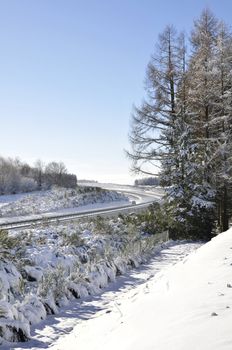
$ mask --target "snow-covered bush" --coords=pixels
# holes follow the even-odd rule
[[[22,192],[29,192],[37,190],[38,186],[35,180],[31,178],[23,177],[21,177],[19,187],[19,191]]]
[[[66,225],[50,225],[39,228],[12,232],[8,235],[5,231],[2,238],[4,249],[8,254],[0,261],[0,337],[8,341],[26,341],[30,335],[29,325],[36,324],[45,318],[47,314],[56,314],[60,307],[67,304],[69,300],[86,297],[100,292],[110,282],[115,280],[116,276],[124,273],[129,268],[138,266],[154,248],[156,244],[165,240],[164,236],[148,234],[135,229],[133,225],[128,229],[122,219],[100,219],[96,221],[84,220]],[[99,221],[101,230],[107,227],[107,233],[96,231],[97,226],[99,230]]]
[[[0,228],[0,253],[2,253],[4,251],[15,248],[18,244],[18,240],[11,236],[10,236],[6,230],[1,230]]]
[[[83,239],[80,232],[75,232],[69,233],[65,232],[62,234],[63,240],[63,245],[71,245],[76,247],[80,246],[84,244],[84,240]]]
[[[65,296],[67,292],[66,279],[67,278],[66,274],[65,267],[60,264],[55,268],[51,268],[47,271],[45,272],[43,277],[39,285],[38,291],[38,295],[41,296],[44,300],[48,300],[51,298],[54,300],[56,305],[59,305],[59,301]]]
[[[42,302],[41,302],[37,296],[33,295],[26,295],[26,297],[18,308],[18,310],[29,323],[30,324],[36,324],[40,322],[46,318],[47,314],[46,309]]]
[[[30,329],[29,322],[26,320],[21,312],[17,310],[17,308],[6,301],[0,300],[0,345],[4,340],[10,342],[22,342],[27,341],[30,337]]]

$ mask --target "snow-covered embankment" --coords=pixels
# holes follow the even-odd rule
[[[51,349],[75,349],[77,342],[79,347],[88,350],[114,350],[118,349],[125,350],[151,350],[155,349],[162,350],[232,350],[232,229],[226,232],[221,234],[164,273],[155,275],[143,284],[123,295],[116,301],[110,313],[104,313],[100,317],[91,319],[86,326],[84,323],[78,325],[69,335],[62,337]]]
[[[58,211],[83,207],[88,205],[91,206],[104,203],[118,202],[119,203],[128,204],[129,200],[124,194],[115,191],[107,190],[95,187],[79,187],[76,189],[68,189],[57,187],[53,187],[51,190],[31,192],[30,194],[12,195],[0,196],[0,217],[10,217],[44,213]]]
[[[166,239],[165,235],[144,235],[137,232],[128,232],[126,227],[119,219],[105,223],[96,218],[95,223],[88,222],[64,226],[60,225],[31,230],[25,230],[21,232],[13,232],[9,235],[1,232],[0,295],[0,339],[1,343],[16,341],[24,341],[30,338],[30,326],[37,324],[46,318],[48,314],[54,314],[58,312],[59,308],[67,304],[71,300],[99,293],[110,281],[114,281],[116,276],[125,272],[128,268],[138,266],[154,248],[155,244]],[[101,230],[105,232],[100,234]]]

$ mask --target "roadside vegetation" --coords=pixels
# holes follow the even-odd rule
[[[71,300],[78,298],[83,298],[98,293],[111,282],[115,280],[116,276],[122,274],[130,268],[136,267],[147,259],[155,248],[159,249],[158,244],[167,240],[167,236],[149,225],[147,218],[150,214],[146,213],[137,215],[130,215],[112,219],[99,217],[89,220],[85,219],[65,224],[50,225],[46,223],[38,227],[26,230],[0,231],[0,343],[19,341],[27,341],[30,337],[30,327],[40,322],[50,314],[54,314]]]

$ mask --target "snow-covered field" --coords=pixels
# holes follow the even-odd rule
[[[40,327],[35,327],[33,331],[33,339],[27,343],[15,345],[14,349],[43,349],[48,347],[55,350],[75,349],[98,350],[119,350],[155,350],[231,350],[232,346],[232,228],[230,230],[217,236],[210,242],[195,250],[200,245],[188,243],[168,243],[146,264],[118,278],[116,283],[110,285],[103,293],[79,302],[74,302],[64,309],[60,315],[50,317],[49,321]]]
[[[114,202],[128,204],[128,198],[124,195],[115,191],[111,191],[98,188],[90,188],[80,187],[76,190],[72,189],[56,188],[55,186],[52,190],[31,192],[30,194],[24,194],[0,196],[0,217],[10,217],[51,212],[63,210],[63,209],[78,208],[89,205],[94,205],[102,203],[109,203]]]
[[[95,318],[87,313],[86,320],[81,317],[84,313],[84,307],[81,308],[80,318],[82,318],[70,333],[64,334],[53,344],[52,349],[77,349],[94,350],[119,350],[154,350],[232,350],[232,228],[230,230],[218,236],[169,269],[162,270],[175,256],[178,245],[173,249],[165,250],[166,255],[162,256],[162,251],[159,256],[152,259],[148,267],[141,271],[142,275],[132,274],[127,286],[116,293],[112,292],[99,300],[95,300],[92,306],[100,310],[94,313]],[[63,319],[58,319],[57,326],[62,328],[69,319],[68,313]],[[47,330],[47,341],[49,338],[49,331],[54,330],[50,326]],[[85,307],[88,311],[91,302]]]

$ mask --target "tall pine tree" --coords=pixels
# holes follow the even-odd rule
[[[227,229],[231,212],[232,184],[232,106],[232,42],[231,35],[223,23],[219,23],[213,14],[208,10],[204,10],[198,20],[194,22],[194,26],[191,36],[191,55],[187,59],[183,34],[178,36],[172,26],[167,27],[160,36],[156,52],[148,66],[147,75],[147,88],[148,98],[140,108],[136,108],[133,117],[130,140],[132,145],[132,151],[128,154],[133,161],[133,169],[138,172],[144,172],[144,164],[159,165],[161,181],[166,191],[163,214],[168,218],[167,224],[173,238],[185,237],[209,239],[217,221],[221,230]]]

